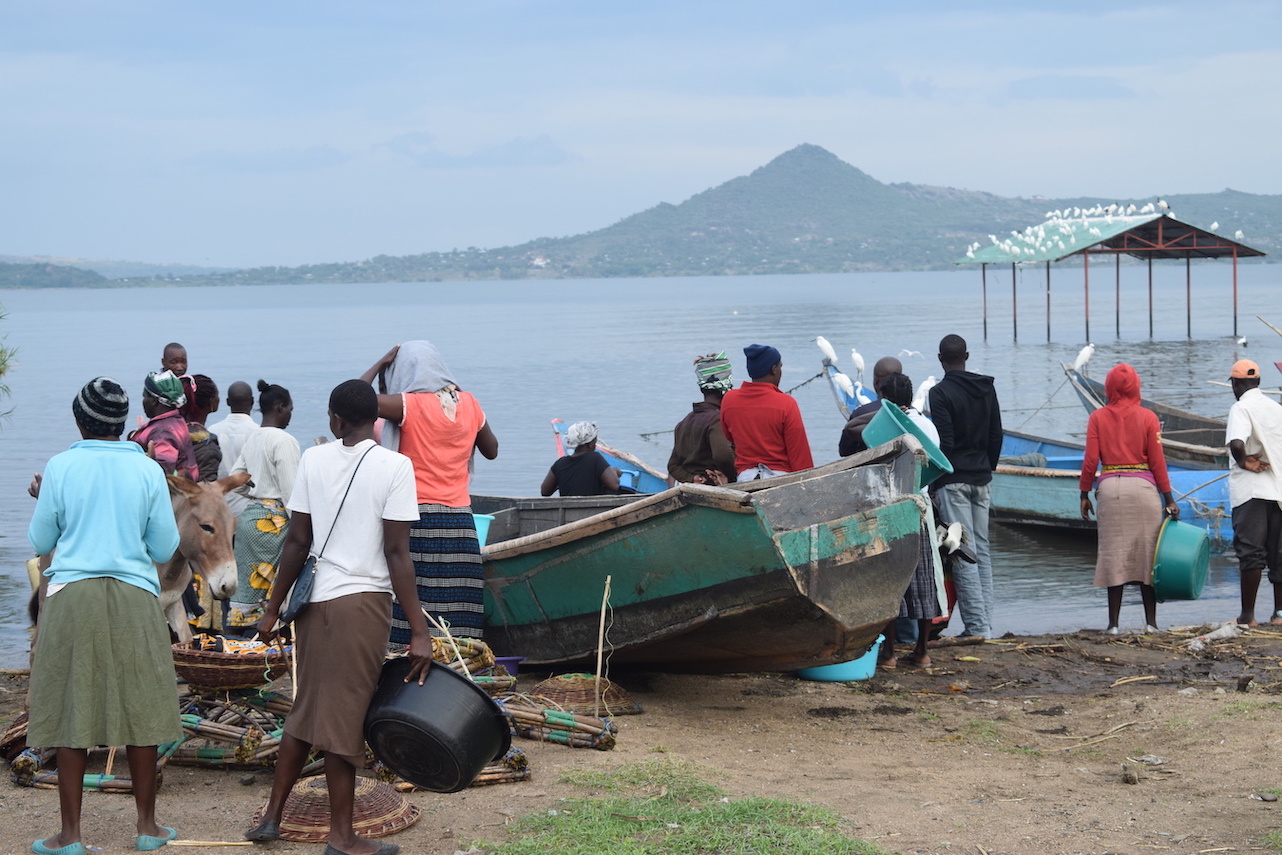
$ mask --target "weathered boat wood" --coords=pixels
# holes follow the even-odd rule
[[[1189,468],[1210,468],[1224,470],[1228,464],[1228,452],[1225,446],[1226,421],[1179,409],[1144,398],[1140,403],[1158,415],[1162,428],[1162,441],[1168,461],[1176,461]],[[1062,367],[1071,385],[1089,413],[1106,406],[1107,400],[1103,384],[1083,374],[1067,363]]]
[[[1096,522],[1081,519],[1079,477],[1085,449],[1083,445],[1007,430],[1004,437],[1002,457],[991,484],[991,515],[994,520],[1006,523],[1048,526],[1094,532]],[[1207,529],[1214,548],[1223,549],[1232,539],[1231,516],[1225,474],[1167,461],[1173,493],[1181,512],[1181,519]]]
[[[595,659],[604,581],[612,578],[606,645],[609,662],[712,673],[745,670],[787,670],[846,661],[862,655],[897,609],[917,562],[923,502],[913,488],[925,454],[915,439],[905,438],[827,465],[773,479],[726,486],[683,484],[654,495],[532,499],[473,498],[473,509],[495,516],[483,554],[486,570],[487,642],[504,653],[524,656],[533,664],[582,663]]]

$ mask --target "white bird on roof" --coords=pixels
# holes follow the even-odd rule
[[[1237,230],[1234,236],[1235,240],[1240,241],[1244,239],[1244,235],[1242,230]]]
[[[1127,215],[1134,215],[1137,209],[1135,205],[1132,203],[1127,205],[1126,211]]]
[[[1157,207],[1164,211],[1170,208],[1169,204],[1164,200],[1159,199],[1157,202]]]
[[[1218,221],[1214,221],[1210,226],[1210,230],[1214,231],[1219,229],[1219,225]]]
[[[928,392],[937,384],[937,380],[934,375],[930,375],[918,386],[913,397],[911,405],[916,409],[924,413],[928,411]]]
[[[865,366],[864,358],[856,349],[852,348],[851,353],[851,363],[855,373],[857,382],[861,384],[864,376]]]
[[[825,358],[824,364],[837,365],[838,358],[834,349],[827,339],[823,336],[817,336],[815,341]]]
[[[1093,356],[1096,349],[1092,343],[1089,343],[1080,350],[1073,363],[1073,371],[1082,372],[1085,367]]]
[[[1154,213],[1155,209],[1153,203],[1148,203],[1139,209],[1139,214],[1149,214]]]

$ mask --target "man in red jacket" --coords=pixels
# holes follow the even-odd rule
[[[725,394],[721,408],[722,429],[735,450],[735,464],[739,481],[754,480],[811,468],[814,464],[799,407],[794,399],[778,387],[783,372],[779,350],[770,346],[754,344],[744,348],[750,380]]]

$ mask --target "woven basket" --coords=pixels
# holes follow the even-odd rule
[[[22,710],[14,719],[8,728],[0,738],[0,757],[6,761],[11,761],[27,747],[26,740],[28,721],[28,714],[26,710]]]
[[[193,649],[179,642],[172,647],[175,669],[179,677],[194,688],[211,689],[237,689],[254,688],[268,684],[284,675],[288,669],[288,656],[278,648],[268,648],[267,654],[242,654]]]
[[[545,699],[550,707],[580,714],[608,717],[644,712],[642,706],[633,700],[627,692],[607,679],[601,679],[601,699],[599,705],[595,697],[596,687],[596,675],[583,673],[554,676],[539,683],[527,693],[531,696]]]
[[[385,782],[359,776],[356,780],[353,826],[358,835],[368,838],[383,837],[407,828],[419,819],[422,811]],[[302,779],[294,786],[286,800],[280,824],[281,838],[289,841],[314,843],[327,841],[329,835],[330,815],[328,793],[324,776],[317,776]],[[261,822],[263,809],[259,808],[251,821],[255,826]]]

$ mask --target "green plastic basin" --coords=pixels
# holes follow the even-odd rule
[[[1208,535],[1205,529],[1169,518],[1162,523],[1155,550],[1152,581],[1158,600],[1194,600],[1201,595],[1208,576],[1210,548]]]
[[[953,467],[937,444],[923,433],[921,429],[897,406],[888,402],[884,402],[875,415],[865,427],[863,434],[863,442],[870,448],[880,445],[906,433],[910,434],[918,440],[926,452],[928,459],[927,464],[920,469],[918,475],[918,490],[926,486],[942,475],[953,472]]]

